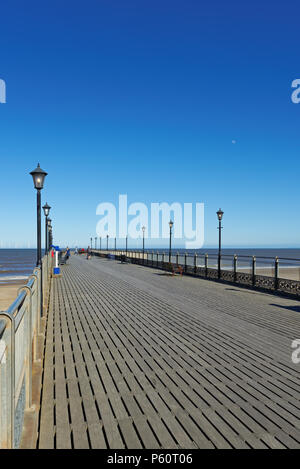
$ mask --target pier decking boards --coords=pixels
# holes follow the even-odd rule
[[[62,267],[63,278],[53,279],[47,323],[44,371],[38,443],[38,448],[189,448],[300,448],[300,366],[292,363],[292,340],[300,337],[300,305],[297,301],[204,280],[170,275],[154,269],[97,258],[87,261],[84,257],[72,256],[67,265]]]

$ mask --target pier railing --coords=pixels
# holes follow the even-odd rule
[[[6,311],[0,312],[0,448],[19,448],[23,424],[24,411],[32,408],[32,367],[37,358],[37,349],[38,337],[41,331],[41,323],[49,292],[51,265],[51,255],[45,255],[42,261],[42,268],[35,268],[26,285],[20,288],[17,298]],[[41,302],[41,280],[43,284],[43,306]]]
[[[222,254],[220,258],[220,269],[218,254],[177,253],[173,251],[170,257],[168,252],[154,251],[140,251],[134,250],[130,251],[120,250],[93,250],[92,254],[104,257],[114,257],[119,260],[126,260],[133,263],[157,268],[171,272],[178,270],[178,266],[183,274],[215,280],[223,281],[239,285],[249,286],[254,288],[279,292],[300,296],[300,259],[284,258],[275,258],[259,256],[234,255]]]

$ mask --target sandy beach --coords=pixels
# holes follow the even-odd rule
[[[17,297],[19,288],[27,282],[21,281],[20,282],[16,282],[13,284],[4,284],[0,285],[0,310],[6,310],[10,305]]]
[[[292,280],[296,281],[300,281],[300,268],[298,267],[281,267],[283,268],[279,268],[279,278],[284,279]],[[273,268],[257,268],[256,270],[256,274],[270,277],[274,277],[275,273],[275,269]],[[252,273],[251,269],[238,269],[238,272]]]

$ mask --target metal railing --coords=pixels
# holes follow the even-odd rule
[[[196,276],[209,279],[220,280],[251,287],[296,295],[300,296],[300,259],[242,255],[237,255],[221,254],[220,270],[218,267],[218,254],[172,252],[171,257],[171,262],[169,262],[169,252],[156,251],[120,250],[93,250],[92,254],[104,257],[114,257],[119,260],[124,259],[130,262],[173,272],[180,267],[180,270],[183,274]]]
[[[18,448],[20,443],[23,425],[24,411],[32,408],[32,367],[37,358],[37,346],[38,336],[41,331],[41,318],[44,313],[49,292],[51,265],[51,258],[49,253],[42,259],[42,269],[35,268],[26,285],[20,288],[17,298],[6,311],[0,312],[0,448]],[[43,280],[43,295],[44,303],[42,312],[40,299],[41,291],[41,276]]]

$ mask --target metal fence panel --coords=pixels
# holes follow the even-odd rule
[[[32,383],[32,363],[36,357],[35,353],[37,337],[40,331],[40,318],[41,314],[40,305],[41,277],[43,285],[43,298],[48,297],[52,259],[49,254],[42,259],[42,277],[40,268],[36,268],[25,287],[21,287],[17,298],[6,311],[0,313],[0,448],[11,448],[18,447],[21,436],[24,410],[31,407]]]

